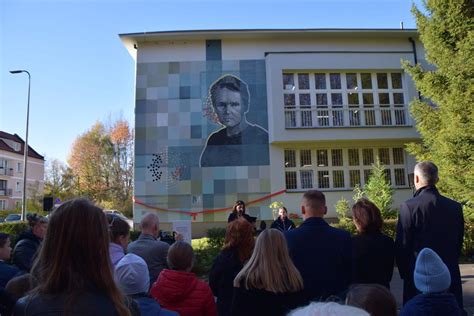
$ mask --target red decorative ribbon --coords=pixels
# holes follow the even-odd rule
[[[197,212],[193,212],[181,210],[172,210],[155,206],[150,205],[143,202],[139,200],[135,197],[133,197],[134,203],[143,206],[147,208],[156,210],[158,211],[175,213],[188,215],[193,217],[193,220],[195,220],[198,214],[210,214],[232,210],[232,207],[221,208],[217,209],[210,209],[204,210]],[[286,189],[284,189],[279,191],[262,197],[248,202],[247,201],[246,205],[251,205],[268,199],[286,192]]]

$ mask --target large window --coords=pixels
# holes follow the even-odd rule
[[[286,187],[288,190],[307,189],[351,189],[358,185],[363,186],[368,180],[371,174],[372,164],[378,160],[384,165],[386,169],[385,173],[388,181],[395,187],[406,187],[408,183],[405,165],[405,153],[403,148],[376,147],[378,148],[359,147],[361,148],[334,148],[326,149],[322,148],[314,149],[310,148],[298,149],[285,149],[284,153],[285,161],[285,175]]]
[[[406,98],[404,91],[403,74],[399,72],[307,72],[301,73],[283,72],[283,100],[285,111],[285,128],[300,127],[332,127],[349,126],[353,127],[362,126],[388,126],[407,125],[407,115],[405,103]]]

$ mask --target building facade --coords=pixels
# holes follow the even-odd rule
[[[23,176],[24,150],[25,142],[16,134],[10,134],[0,130],[0,210],[12,210],[16,208],[21,208],[23,187]],[[28,150],[27,183],[27,190],[26,195],[28,199],[34,195],[42,196],[44,187],[44,157],[36,152],[30,145]]]
[[[291,213],[299,214],[302,193],[309,189],[319,189],[326,193],[329,217],[336,217],[334,205],[342,196],[351,201],[353,187],[366,183],[373,163],[378,160],[386,166],[386,175],[395,189],[394,208],[413,194],[409,179],[416,161],[403,150],[406,143],[420,140],[408,110],[408,103],[419,96],[411,79],[401,68],[401,60],[426,64],[422,45],[415,30],[227,30],[122,34],[121,39],[136,62],[135,151],[135,197],[134,220],[139,221],[143,213],[152,210],[158,211],[163,223],[178,219],[193,219],[197,228],[207,226],[199,223],[224,223],[234,202],[239,199],[250,203],[247,212],[261,220],[271,220],[274,216],[268,206],[272,201],[282,201]]]

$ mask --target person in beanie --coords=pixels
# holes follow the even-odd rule
[[[147,295],[149,287],[149,281],[148,268],[146,262],[139,256],[132,254],[126,254],[117,264],[115,270],[115,278],[118,285],[124,294],[138,303],[140,310],[142,316],[178,316],[178,314],[168,310],[162,309],[158,302],[157,302],[152,298]]]
[[[426,315],[435,316],[453,316],[464,315],[461,310],[454,295],[447,291],[451,284],[451,278],[449,270],[445,263],[441,259],[431,248],[424,248],[418,255],[415,266],[414,277],[414,282],[416,287],[421,293],[410,300],[406,303],[400,313],[400,316],[409,316],[413,315],[420,316]]]

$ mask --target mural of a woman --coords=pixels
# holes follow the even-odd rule
[[[260,126],[247,121],[246,115],[249,111],[250,105],[250,95],[248,87],[246,83],[236,76],[227,74],[221,77],[210,86],[209,95],[214,113],[217,115],[218,121],[222,128],[212,133],[208,138],[200,159],[200,167],[227,166],[245,166],[258,165],[262,164],[261,157],[268,157],[268,132]]]

